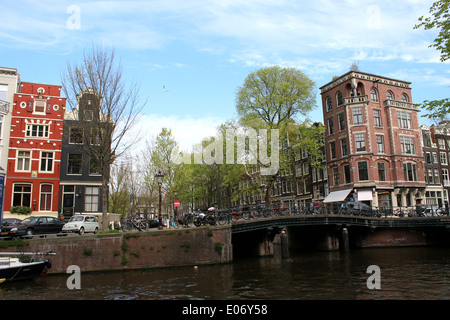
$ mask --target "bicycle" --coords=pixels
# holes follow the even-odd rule
[[[139,217],[129,217],[131,218],[127,218],[122,221],[122,227],[124,231],[130,231],[135,230],[144,231],[148,230],[148,223],[146,219]]]

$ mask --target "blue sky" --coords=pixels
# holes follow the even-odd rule
[[[353,62],[357,62],[361,71],[412,82],[413,103],[449,97],[450,77],[448,64],[439,62],[439,52],[429,47],[438,32],[412,29],[421,15],[427,15],[433,0],[373,1],[350,0],[344,1],[255,0],[235,1],[231,0],[100,1],[3,1],[0,5],[0,66],[18,68],[23,81],[60,84],[60,75],[68,61],[79,61],[84,51],[93,43],[102,44],[115,48],[117,57],[122,60],[124,75],[127,80],[139,83],[142,100],[148,99],[139,128],[147,138],[158,133],[162,126],[170,127],[183,149],[199,141],[202,137],[214,134],[216,126],[235,116],[235,92],[248,74],[262,67],[276,65],[297,68],[308,75],[317,85],[317,109],[309,115],[313,121],[322,121],[319,87],[330,81],[333,76],[346,73]]]

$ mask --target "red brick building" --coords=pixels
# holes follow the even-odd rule
[[[11,216],[9,211],[11,206],[31,206],[33,215],[47,215],[58,216],[59,185],[64,114],[66,99],[61,97],[61,86],[22,82],[18,92],[14,96],[14,102],[12,108],[12,116],[9,146],[8,161],[4,203],[5,217]]]
[[[421,144],[418,109],[412,102],[411,83],[357,71],[350,71],[321,87],[324,122],[326,129],[326,148],[330,193],[325,202],[331,202],[349,200],[361,201],[374,206],[405,206],[425,202],[425,190],[424,159]]]

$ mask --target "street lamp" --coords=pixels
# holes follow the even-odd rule
[[[161,209],[162,199],[162,195],[161,188],[164,176],[164,175],[160,170],[155,176],[157,183],[159,187],[159,216],[158,229],[162,229],[163,228],[162,223],[162,216]]]

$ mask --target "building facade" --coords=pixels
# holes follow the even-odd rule
[[[0,166],[1,170],[6,170],[8,161],[8,148],[10,133],[12,109],[14,100],[14,95],[17,91],[20,84],[20,76],[17,69],[0,67]]]
[[[5,217],[10,215],[9,209],[13,206],[22,206],[31,207],[33,215],[49,215],[58,216],[58,206],[62,140],[64,115],[66,99],[60,96],[61,86],[25,82],[21,82],[18,92],[14,96],[11,121],[8,156],[7,172],[4,201]]]
[[[357,71],[350,71],[321,87],[324,122],[326,129],[325,141],[330,192],[324,202],[337,202],[346,200],[363,202],[373,206],[387,207],[408,206],[425,202],[424,158],[422,149],[417,106],[412,103],[411,83]]]
[[[78,105],[76,110],[72,111],[66,111],[64,117],[64,131],[62,143],[61,169],[60,182],[60,194],[59,205],[66,220],[76,213],[81,213],[100,214],[102,211],[102,199],[101,195],[102,181],[101,171],[94,158],[90,157],[89,148],[93,148],[97,147],[98,142],[95,137],[95,125],[98,121],[100,98],[92,90],[88,90],[78,95]]]
[[[450,202],[450,141],[450,124],[448,121],[444,121],[435,126],[431,126],[430,129],[432,141],[436,146],[436,162],[439,162],[441,170],[440,176],[444,191],[444,202]]]
[[[445,198],[444,197],[443,181],[442,177],[441,162],[447,163],[447,157],[443,157],[440,160],[440,151],[437,146],[436,142],[432,137],[432,133],[430,129],[426,124],[421,126],[423,145],[423,151],[424,157],[426,188],[425,190],[426,204],[435,205],[441,207],[443,206]]]

